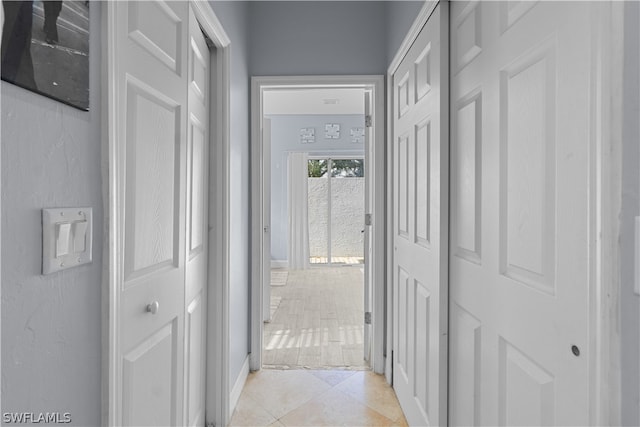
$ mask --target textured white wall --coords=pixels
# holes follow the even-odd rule
[[[72,421],[69,425],[86,426],[101,425],[101,317],[103,211],[102,202],[100,113],[101,21],[99,4],[92,5],[90,11],[90,112],[81,111],[5,82],[1,82],[2,218],[2,332],[2,412],[70,412]],[[42,236],[41,209],[49,207],[89,206],[93,208],[93,263],[45,276],[41,275]]]
[[[362,257],[364,252],[364,235],[362,231],[364,227],[364,178],[340,178],[331,180],[331,257]],[[310,256],[327,256],[327,217],[328,187],[327,178],[308,178],[309,220],[309,234]]]
[[[309,236],[309,257],[328,257],[328,182],[327,178],[318,177],[316,178],[308,178],[308,202]]]

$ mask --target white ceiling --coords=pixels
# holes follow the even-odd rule
[[[364,114],[364,89],[288,89],[268,90],[264,92],[263,103],[264,101],[264,115],[316,114],[336,115],[351,114]]]

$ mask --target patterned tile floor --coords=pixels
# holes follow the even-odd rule
[[[271,299],[271,321],[264,324],[263,366],[274,368],[313,368],[317,369],[330,368],[365,369],[369,366],[364,359],[363,336],[363,266],[344,266],[342,267],[315,267],[305,270],[272,270]]]
[[[231,420],[230,426],[404,426],[408,426],[393,389],[386,382],[384,377],[368,371],[338,370],[282,370],[265,369],[250,374]]]

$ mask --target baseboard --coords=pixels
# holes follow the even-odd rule
[[[289,267],[289,265],[288,260],[271,260],[271,268],[275,269],[277,268],[288,269]]]
[[[244,362],[239,375],[235,382],[230,394],[229,407],[229,417],[232,416],[238,402],[243,389],[247,378],[249,373],[249,356],[247,355]]]

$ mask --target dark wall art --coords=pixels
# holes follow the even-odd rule
[[[1,76],[3,80],[83,110],[89,110],[89,1],[54,0],[24,1],[14,1],[2,0],[5,20],[2,35],[1,58]]]

